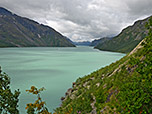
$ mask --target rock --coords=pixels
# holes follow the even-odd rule
[[[83,87],[86,87],[88,83],[89,82],[85,82],[83,85]]]
[[[69,88],[66,93],[66,95],[72,95],[70,94],[74,91],[73,90],[72,88]]]
[[[107,84],[104,84],[103,88],[104,90],[107,86]]]
[[[75,81],[74,83],[73,81],[72,86],[75,87],[76,85]]]
[[[90,89],[90,85],[89,86],[88,84],[87,89]]]
[[[97,114],[96,110],[98,109],[95,107],[96,99],[94,95],[93,94],[92,92],[91,94],[93,98],[93,102],[90,104],[93,110],[92,109],[91,114]]]
[[[66,97],[68,94],[68,92],[66,92],[65,95]]]
[[[100,112],[103,113],[106,108],[105,106]]]
[[[100,85],[100,83],[97,83],[96,86],[99,87]]]
[[[92,77],[89,79],[93,80],[96,78]]]
[[[61,97],[61,101],[63,101],[65,98],[66,97]]]
[[[70,97],[70,99],[73,99],[71,100],[75,99],[75,94],[72,94]]]

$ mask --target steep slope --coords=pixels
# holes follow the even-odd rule
[[[68,90],[65,95],[66,96],[62,98],[63,101],[61,107],[57,108],[55,111],[59,114],[68,114],[66,113],[75,114],[79,113],[86,114],[122,114],[151,114],[152,112],[152,71],[151,73],[152,67],[152,28],[151,30],[152,24],[152,18],[151,20],[148,28],[149,30],[149,36],[148,36],[143,40],[141,42],[132,52],[124,57],[120,60],[112,64],[94,72],[82,78],[77,79],[77,81],[73,83],[73,87],[69,89]]]
[[[101,45],[107,41],[111,40],[113,38],[105,37],[103,38],[101,38],[97,40],[93,40],[90,45],[91,46]]]
[[[106,51],[110,51],[119,52],[127,53],[129,52],[136,47],[139,42],[143,39],[144,39],[147,34],[147,32],[145,28],[145,25],[147,21],[148,21],[150,17],[147,18],[143,20],[136,21],[133,25],[126,28],[122,30],[122,32],[117,36],[112,39],[112,40],[104,42],[103,44],[98,44],[95,48]]]
[[[38,23],[34,21],[27,18],[21,17],[15,14],[14,14],[7,10],[1,7],[0,8],[0,47],[33,47],[38,46],[57,47],[57,46],[64,47],[69,47],[67,46],[73,47],[74,45],[66,38],[63,35],[56,31],[52,28]]]

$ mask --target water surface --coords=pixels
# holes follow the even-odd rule
[[[71,87],[73,82],[79,77],[81,77],[90,73],[98,69],[118,60],[124,56],[124,54],[118,53],[101,51],[91,48],[93,47],[88,47],[84,46],[86,47],[80,47],[74,48],[76,47],[66,48],[43,47],[29,48],[0,48],[0,66],[2,66],[3,71],[5,71],[11,78],[11,87],[13,90],[16,89],[20,89],[21,92],[19,105],[20,113],[23,114],[25,113],[25,107],[27,103],[35,102],[36,96],[30,95],[25,92],[25,90],[30,88],[33,85],[39,88],[44,87],[47,89],[42,94],[43,100],[45,100],[48,107],[50,111],[51,111],[57,107],[61,104],[60,98],[63,96],[67,89]]]

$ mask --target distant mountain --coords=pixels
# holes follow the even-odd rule
[[[72,42],[76,45],[83,46],[90,46],[91,42],[87,41],[82,41],[84,42]]]
[[[147,32],[145,26],[146,22],[148,21],[150,17],[147,18],[143,20],[136,21],[133,25],[126,28],[122,30],[122,32],[111,40],[105,42],[101,44],[98,44],[95,48],[106,51],[110,51],[119,52],[127,53],[134,49],[141,40],[144,39],[147,34]]]
[[[97,39],[92,41],[90,45],[91,46],[95,46],[99,44],[100,42],[100,45],[106,41],[108,41],[112,39],[113,38],[105,37],[103,38]]]
[[[74,45],[66,38],[61,34],[52,28],[48,26],[41,24],[27,18],[18,16],[18,15],[12,13],[4,8],[0,7],[0,47],[72,47],[76,46]]]

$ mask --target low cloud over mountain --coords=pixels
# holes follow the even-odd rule
[[[94,40],[92,39],[108,36],[113,36],[118,34],[125,27],[131,24],[135,21],[139,19],[142,19],[151,15],[152,11],[152,0],[97,0],[1,0],[0,2],[0,6],[8,9],[19,15],[28,17],[29,18],[33,19],[41,23],[46,24],[54,28],[71,39],[71,40],[75,41]]]

